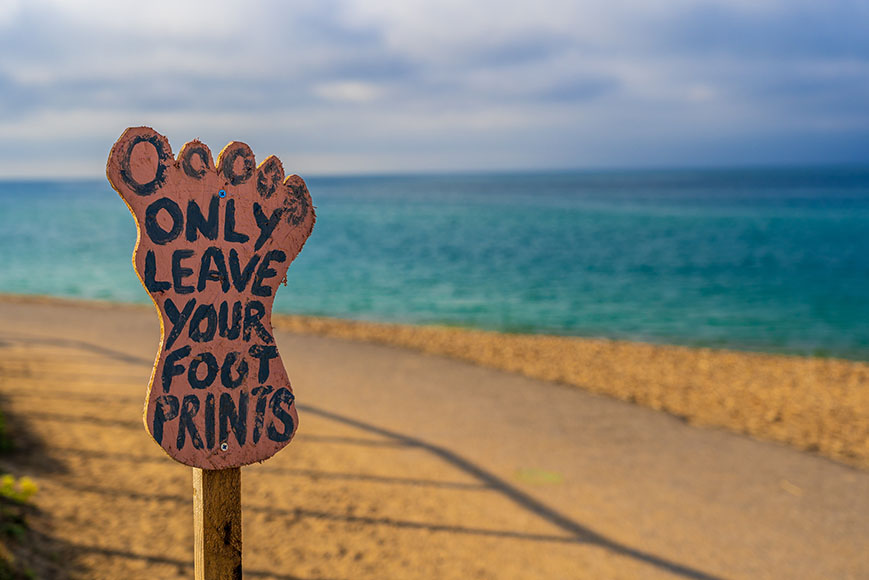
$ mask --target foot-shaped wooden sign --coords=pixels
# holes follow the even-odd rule
[[[294,174],[285,179],[281,160],[271,155],[257,167],[252,150],[242,142],[231,142],[220,153],[215,167],[209,147],[196,140],[186,143],[175,160],[166,138],[147,126],[127,129],[112,147],[107,164],[107,178],[131,210],[138,228],[138,240],[133,255],[134,268],[159,311],[162,335],[146,401],[145,426],[155,440],[175,460],[202,469],[226,469],[265,460],[286,445],[294,435],[298,420],[290,383],[276,347],[270,318],[276,289],[311,232],[315,221],[314,209],[304,181]]]

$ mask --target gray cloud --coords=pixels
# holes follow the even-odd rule
[[[470,4],[453,0],[423,1],[336,0],[295,2],[251,1],[243,3],[154,1],[141,5],[95,0],[73,3],[33,0],[0,5],[0,175],[100,174],[107,149],[126,125],[149,124],[168,135],[176,151],[187,140],[199,136],[217,150],[230,139],[246,139],[256,150],[294,159],[297,171],[329,172],[606,166],[860,161],[869,141],[869,41],[863,31],[869,9],[857,1],[809,2],[805,0],[676,0],[639,6],[601,0],[476,1]]]

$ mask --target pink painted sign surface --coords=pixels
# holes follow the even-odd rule
[[[304,181],[294,174],[285,178],[281,161],[272,155],[257,166],[251,149],[243,143],[231,142],[219,154],[215,165],[209,147],[196,140],[186,143],[175,159],[167,139],[149,127],[128,128],[112,147],[107,164],[107,178],[131,210],[138,228],[138,240],[133,255],[134,268],[155,304],[161,321],[161,340],[147,395],[144,420],[151,437],[173,458],[184,464],[205,469],[226,469],[265,460],[289,443],[297,428],[298,419],[290,382],[276,347],[271,322],[273,299],[290,263],[297,256],[315,225],[314,209]]]

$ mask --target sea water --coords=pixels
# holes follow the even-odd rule
[[[276,312],[419,324],[447,324],[511,332],[589,336],[791,353],[838,356],[869,360],[869,167],[734,170],[632,171],[343,177],[308,177],[318,221],[303,251],[289,269],[287,287],[280,287],[275,303]],[[137,231],[126,206],[104,180],[0,182],[0,292],[150,302],[130,264]]]

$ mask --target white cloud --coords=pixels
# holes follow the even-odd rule
[[[6,26],[15,21],[21,9],[23,3],[22,0],[0,0],[0,27]]]
[[[104,30],[142,37],[149,36],[159,39],[175,36],[195,38],[229,34],[251,13],[248,3],[238,2],[219,3],[201,0],[149,0],[145,2],[129,2],[114,0],[27,0],[29,8],[62,20],[72,27],[80,27],[96,30]]]
[[[27,143],[33,152],[41,142],[58,157],[52,167],[70,167],[71,159],[100,173],[103,152],[126,125],[148,123],[167,134],[175,147],[198,135],[216,149],[232,138],[247,140],[253,146],[306,158],[319,170],[332,160],[335,172],[358,166],[378,170],[399,167],[540,166],[635,163],[641,154],[676,165],[714,139],[751,140],[755,134],[787,134],[865,127],[869,118],[869,40],[859,31],[857,3],[831,2],[823,9],[806,0],[677,0],[632,3],[625,0],[477,0],[471,3],[454,0],[366,0],[206,2],[147,2],[33,0],[26,2],[0,2],[0,149],[11,156],[13,140]],[[18,151],[19,169],[30,166]]]
[[[362,103],[369,102],[376,100],[383,95],[384,92],[382,88],[370,83],[355,81],[340,81],[321,84],[314,86],[313,92],[331,101],[341,101]]]

